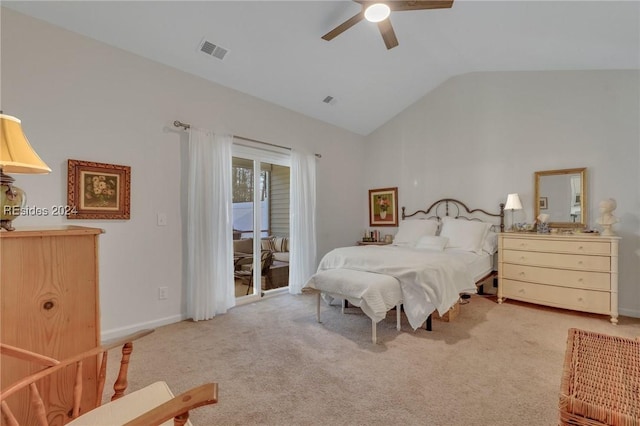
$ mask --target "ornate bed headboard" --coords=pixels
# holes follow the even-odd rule
[[[482,221],[482,219],[470,216],[474,213],[482,213],[488,216],[499,218],[500,224],[499,223],[500,232],[504,232],[504,203],[500,203],[499,208],[499,213],[490,213],[482,209],[469,209],[465,204],[458,200],[450,198],[446,198],[435,201],[427,210],[418,210],[410,214],[405,213],[405,206],[402,207],[402,220],[420,214],[428,215],[425,219],[437,219],[439,222],[443,216],[450,216],[454,218],[460,218],[470,220]],[[466,214],[469,216],[463,216]]]

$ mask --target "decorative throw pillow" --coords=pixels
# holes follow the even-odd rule
[[[275,251],[274,241],[274,237],[265,237],[267,238],[262,238],[261,243],[261,249],[264,250]]]
[[[404,220],[400,223],[398,231],[395,236],[393,242],[394,245],[400,245],[413,247],[421,237],[426,235],[435,236],[438,229],[438,223],[433,220]]]
[[[288,246],[288,237],[275,237],[273,240],[273,244],[274,248],[273,251],[278,252],[287,252],[289,251]]]
[[[415,248],[418,249],[425,249],[437,251],[444,251],[445,248],[448,242],[448,238],[440,236],[432,236],[428,235],[420,238],[417,242]]]
[[[447,248],[452,248],[481,254],[484,240],[486,235],[489,231],[491,224],[489,223],[474,221],[463,219],[456,219],[446,216],[443,220],[442,230],[439,236],[447,237],[449,240],[447,244]]]

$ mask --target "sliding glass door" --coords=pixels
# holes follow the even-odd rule
[[[251,301],[271,292],[288,287],[289,263],[288,251],[289,219],[290,160],[288,155],[244,146],[234,146],[232,163],[234,263],[234,282],[236,298]]]

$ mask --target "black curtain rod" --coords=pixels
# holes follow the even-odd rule
[[[279,148],[286,149],[290,151],[293,149],[290,147],[283,146],[270,143],[253,139],[240,136],[234,135],[234,138],[243,140],[256,143],[267,145]],[[187,123],[184,123],[176,119],[173,123],[175,127],[181,127],[185,130],[190,129],[191,125]],[[316,153],[315,156],[318,158],[322,158],[321,154]]]

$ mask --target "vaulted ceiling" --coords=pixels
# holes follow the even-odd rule
[[[451,9],[392,12],[391,20],[400,45],[387,51],[376,25],[363,20],[329,42],[320,37],[361,10],[360,4],[351,1],[3,1],[1,5],[111,45],[363,135],[368,134],[452,76],[478,71],[640,69],[640,1],[499,1],[455,0]],[[200,48],[204,39],[228,51],[222,60],[202,52]],[[322,102],[328,96],[334,97],[330,103]]]

